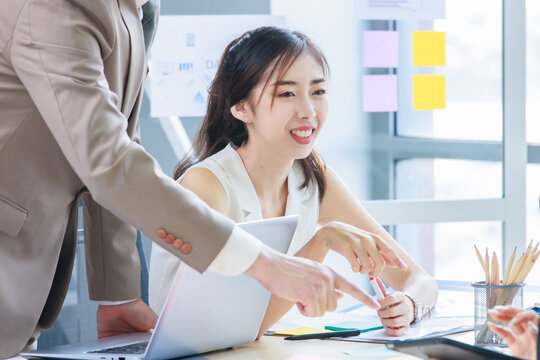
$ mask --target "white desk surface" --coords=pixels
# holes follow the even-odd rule
[[[237,347],[233,350],[218,351],[189,359],[228,360],[290,360],[296,360],[296,358],[304,360],[355,359],[383,359],[387,360],[398,359],[402,360],[419,358],[397,352],[387,351],[384,344],[364,343],[334,340],[317,340],[285,341],[282,336],[264,336],[261,340],[253,343]],[[439,281],[440,290],[463,291],[471,293],[471,299],[469,304],[463,304],[467,312],[473,313],[472,289],[470,283],[462,282]],[[524,307],[530,306],[536,301],[540,301],[540,288],[536,286],[527,288],[524,295]],[[447,337],[466,343],[474,344],[474,333],[470,331],[465,333],[455,334]],[[352,352],[354,356],[348,355],[348,351]]]
[[[363,343],[333,340],[315,340],[287,341],[283,340],[283,336],[263,336],[262,339],[253,343],[236,347],[230,350],[217,351],[201,355],[188,358],[185,360],[285,360],[297,358],[299,360],[322,360],[345,359],[349,360],[360,359],[380,359],[391,360],[395,359],[406,360],[418,358],[397,352],[387,350],[383,344]],[[461,341],[471,343],[474,341],[473,332],[452,335],[451,338]],[[26,360],[24,357],[18,356],[6,360]],[[347,351],[354,352],[354,357],[345,353]]]
[[[398,359],[402,360],[413,359],[419,359],[416,357],[387,350],[383,344],[363,343],[332,340],[313,340],[291,341],[283,340],[283,336],[263,336],[262,339],[253,343],[237,347],[233,350],[217,351],[188,359],[192,360],[198,359],[219,360],[287,360],[293,358],[303,356],[305,360],[320,360],[343,359],[351,360],[358,359],[383,359],[387,360]],[[459,341],[470,343],[474,342],[473,332],[451,335],[450,337]],[[349,351],[354,352],[354,356],[349,355],[344,352]],[[360,354],[364,351],[364,355]]]

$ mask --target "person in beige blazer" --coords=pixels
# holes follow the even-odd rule
[[[82,198],[85,229],[86,261],[90,299],[101,301],[97,316],[99,337],[130,331],[144,331],[154,326],[157,317],[140,299],[140,266],[136,249],[136,228],[140,230],[160,245],[200,272],[208,269],[230,276],[247,273],[277,295],[296,302],[305,315],[316,316],[336,307],[336,288],[347,292],[373,307],[379,306],[359,289],[328,268],[317,263],[280,254],[268,248],[234,225],[232,221],[212,210],[196,197],[162,172],[158,164],[139,144],[139,111],[143,82],[147,72],[147,52],[156,18],[150,12],[157,5],[155,0],[143,7],[145,11],[142,27],[137,0],[0,0],[0,324],[0,357],[13,356],[37,336],[39,329],[51,326],[61,308],[69,282],[74,257],[78,201]],[[175,238],[160,238],[164,229]]]

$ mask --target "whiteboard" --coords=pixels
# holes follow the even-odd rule
[[[372,19],[395,20],[406,20],[439,19],[445,17],[445,0],[359,0],[359,19]]]
[[[248,30],[266,25],[285,26],[285,17],[281,16],[261,15],[198,15],[196,16],[161,16],[151,53],[150,64],[150,83],[151,117],[177,116],[181,117],[194,116],[205,116],[208,93],[208,89],[218,68],[221,55],[228,43]]]

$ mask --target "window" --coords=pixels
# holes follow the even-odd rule
[[[452,270],[450,260],[473,261],[473,244],[503,253],[506,261],[516,245],[523,250],[527,239],[538,234],[540,223],[538,200],[540,193],[540,110],[539,96],[540,31],[535,26],[540,20],[540,6],[534,0],[446,0],[446,19],[427,21],[406,21],[358,20],[356,0],[345,0],[336,4],[321,0],[270,0],[270,14],[286,16],[289,27],[305,32],[323,49],[331,65],[331,80],[329,89],[330,109],[329,118],[316,145],[329,165],[333,167],[376,219],[388,228],[400,243],[437,278],[468,281],[482,273],[464,274]],[[362,35],[364,30],[395,30],[399,32],[399,66],[395,69],[369,69],[362,66]],[[398,74],[398,111],[390,113],[366,113],[362,111],[362,74]],[[446,35],[446,66],[422,68],[412,66],[411,33],[418,30],[444,31]],[[412,76],[422,74],[446,75],[446,106],[444,110],[412,111]],[[448,257],[449,250],[458,252]],[[187,124],[193,119],[181,119]]]

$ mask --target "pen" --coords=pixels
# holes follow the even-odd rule
[[[290,336],[284,338],[284,340],[297,340],[318,339],[323,339],[333,337],[348,337],[360,335],[361,331],[359,330],[345,330],[343,331],[337,331],[318,333],[306,334]]]
[[[384,296],[381,288],[376,278],[370,276],[369,279],[369,281],[375,292],[375,295],[376,293],[378,299],[382,299],[386,296]]]
[[[363,333],[376,330],[383,329],[384,329],[384,326],[379,326],[368,328],[363,329],[351,328],[347,328],[332,326],[327,325],[327,326],[324,327],[326,331],[327,330],[337,331],[352,330],[360,330],[362,334]]]

